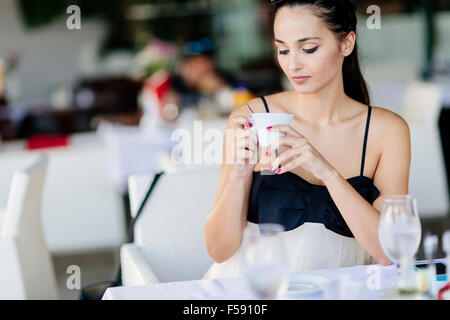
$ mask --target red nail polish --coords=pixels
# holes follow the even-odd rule
[[[267,158],[269,156],[269,152],[266,152],[265,155]]]
[[[276,172],[276,174],[279,174],[281,171],[281,169],[278,169]]]
[[[253,127],[252,123],[249,123],[249,126],[250,128]]]
[[[269,170],[272,171],[273,170],[273,166],[270,166]]]
[[[270,126],[265,129],[270,130],[274,127]]]

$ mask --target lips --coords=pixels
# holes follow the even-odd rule
[[[309,76],[292,76],[293,79],[300,79],[309,78]]]
[[[305,82],[311,77],[307,76],[294,76],[290,78],[295,82],[300,84]]]

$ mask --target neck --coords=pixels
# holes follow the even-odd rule
[[[325,127],[342,120],[348,112],[349,99],[344,92],[343,79],[339,78],[320,90],[313,93],[305,94],[294,91],[294,98],[296,102],[294,108],[300,111],[302,119],[318,127]]]

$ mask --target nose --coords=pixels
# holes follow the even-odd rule
[[[301,60],[301,59],[298,54],[291,54],[289,57],[289,70],[293,72],[300,70],[303,66]]]

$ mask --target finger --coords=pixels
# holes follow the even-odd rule
[[[258,148],[256,143],[248,138],[244,139],[242,139],[238,141],[237,146],[238,149],[249,149],[253,151],[256,151]]]
[[[256,134],[253,130],[247,129],[237,129],[235,133],[235,137],[236,136],[238,140],[246,138],[248,138],[255,142],[256,143],[258,143],[258,139]]]
[[[245,144],[251,144],[256,146],[258,144],[258,140],[257,138],[252,136],[245,133],[241,133],[237,138],[237,145],[241,146]]]
[[[247,149],[242,149],[244,150],[240,150],[240,154],[241,158],[242,158],[246,160],[248,160],[252,158],[256,155],[256,151],[249,150]]]
[[[281,137],[277,140],[273,142],[270,146],[270,152],[273,153],[274,153],[276,149],[280,149],[281,146],[286,146],[290,148],[294,147],[298,138],[296,138],[289,136],[284,136],[282,137]]]
[[[251,151],[248,155],[247,163],[249,164],[256,165],[258,162],[258,153],[255,151]]]
[[[258,144],[258,138],[256,132],[252,131],[254,130],[248,129],[246,131],[246,136],[248,137],[257,144]]]
[[[239,145],[235,148],[238,150],[248,150],[256,152],[257,150],[257,146],[251,143],[245,144],[244,143],[241,145]]]
[[[278,149],[282,146],[286,146],[290,148],[293,148],[302,147],[306,145],[309,145],[309,143],[305,138],[299,137],[288,136],[285,136],[281,137],[276,141],[272,143],[271,148],[271,152],[273,152],[277,149]]]
[[[251,160],[257,157],[256,151],[249,150],[243,149],[241,149],[237,151],[236,159],[237,163],[241,164],[245,163],[246,160]]]
[[[254,145],[251,144],[247,145],[244,144],[240,145],[235,144],[233,147],[232,151],[230,150],[234,156],[235,158],[240,155],[245,153],[246,151],[250,151],[255,153],[258,152],[258,148]]]
[[[247,132],[248,136],[252,137],[252,140],[253,138],[256,142],[258,141],[258,137],[256,132],[254,130],[248,129],[247,128]]]
[[[301,156],[294,158],[290,161],[279,168],[278,169],[276,172],[276,174],[282,174],[295,169],[296,168],[300,166],[306,161],[306,157],[304,156]]]
[[[288,162],[290,159],[298,156],[301,155],[301,149],[299,148],[292,148],[294,149],[290,149],[284,152],[272,162],[270,171],[271,170],[275,168],[279,168],[279,167],[281,164],[282,163]]]
[[[251,123],[250,125],[248,118],[244,116],[236,116],[232,118],[231,121],[233,125],[238,127],[241,128],[247,128],[251,127]]]
[[[305,137],[296,130],[290,126],[288,125],[276,125],[266,128],[271,131],[278,131],[284,133],[289,136],[300,137]]]

